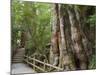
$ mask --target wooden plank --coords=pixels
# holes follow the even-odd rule
[[[33,64],[26,60],[24,61],[31,65],[44,72],[47,72],[45,70]]]
[[[26,57],[30,59],[38,62],[42,64],[46,64],[44,65],[54,68],[58,70],[63,70],[63,69],[50,64],[42,62],[42,61],[32,58],[31,57],[25,56]]]

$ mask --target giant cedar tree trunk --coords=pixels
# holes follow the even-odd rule
[[[52,44],[50,52],[50,61],[52,61],[52,64],[55,65],[62,67],[64,70],[68,70],[83,69],[87,69],[88,67],[88,57],[89,55],[88,52],[89,54],[88,50],[89,52],[88,43],[89,43],[87,38],[86,37],[86,36],[83,31],[82,27],[81,27],[83,24],[82,20],[80,20],[81,15],[79,15],[78,11],[71,5],[67,5],[66,8],[62,5],[54,4],[53,16],[52,33],[51,46]]]
[[[69,18],[67,17],[66,17],[62,14],[65,13],[66,13],[63,8],[62,5],[55,4],[53,7],[54,7],[53,12],[53,17],[52,32],[51,46],[50,55],[50,63],[57,66],[59,65],[61,67],[65,70],[75,70],[76,66],[75,68],[75,64],[72,52],[70,49],[72,47],[67,44],[71,43],[71,39],[68,38],[70,37],[66,38],[68,37],[66,36],[71,36],[68,34],[69,33],[64,31],[68,29],[66,28],[65,24],[67,25],[70,25],[67,23],[65,23],[64,19],[65,18]],[[69,21],[68,19],[66,20]]]
[[[71,40],[66,39],[67,37],[65,34],[69,35],[68,36],[70,35],[66,32],[65,31],[67,28],[65,26],[66,23],[64,23],[64,13],[66,12],[64,6],[59,4],[59,16],[60,26],[60,30],[61,42],[60,55],[60,63],[62,68],[64,68],[64,70],[75,70],[75,64],[72,52],[68,49],[70,49],[68,44],[70,43],[67,43]],[[67,24],[69,25],[68,22]],[[66,16],[66,18],[67,18],[67,17]]]
[[[77,62],[79,66],[76,66],[80,69],[87,69],[88,64],[87,63],[88,59],[87,58],[86,51],[85,53],[84,47],[82,41],[82,37],[84,37],[80,34],[82,34],[80,26],[78,20],[77,20],[74,8],[72,5],[69,5],[67,9],[68,12],[71,25],[71,36],[73,45],[75,52],[77,60]]]

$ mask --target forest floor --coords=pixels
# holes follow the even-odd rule
[[[32,73],[37,73],[35,71],[26,64],[22,63],[13,63],[11,68],[12,68],[11,74],[19,74]]]

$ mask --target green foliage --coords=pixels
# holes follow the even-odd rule
[[[13,0],[12,3],[12,43],[13,45],[17,43],[17,40],[21,38],[21,35],[18,35],[18,31],[23,31],[23,30],[27,33],[26,35],[27,37],[26,46],[25,46],[28,51],[30,51],[27,53],[31,54],[35,52],[34,51],[38,53],[43,53],[41,54],[45,53],[45,49],[46,43],[47,45],[50,41],[51,33],[51,24],[50,26],[51,15],[50,10],[51,12],[51,4],[40,3],[32,2],[23,1]],[[14,41],[16,42],[13,42]]]
[[[92,27],[94,27],[96,24],[96,14],[89,16],[88,20],[86,21],[91,24],[89,25]]]
[[[33,3],[29,4],[30,3],[27,3],[23,6],[27,7],[27,8],[24,9],[25,12],[24,15],[25,13],[24,18],[26,19],[25,23],[27,28],[29,28],[26,30],[30,31],[31,38],[29,39],[32,41],[28,42],[33,44],[30,46],[32,46],[37,50],[34,50],[38,53],[43,53],[41,54],[45,53],[45,47],[48,42],[49,44],[50,38],[50,33],[51,35],[50,29],[51,31],[50,27],[51,29],[50,25],[51,27],[50,22],[50,14],[51,16],[49,9],[50,11],[50,7],[49,4],[45,4]],[[26,11],[28,8],[28,10],[30,11],[27,11],[26,13],[25,9]],[[27,48],[31,48],[32,47],[27,47]],[[28,5],[30,6],[28,7],[27,5]],[[31,44],[27,44],[29,45]],[[30,9],[32,10],[30,10],[29,9]]]
[[[96,55],[92,55],[92,57],[90,61],[89,68],[90,69],[95,69],[96,67]]]

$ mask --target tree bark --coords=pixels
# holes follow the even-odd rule
[[[54,4],[53,7],[53,18],[52,31],[51,45],[51,49],[50,53],[51,51],[50,59],[50,63],[56,66],[60,65],[59,64],[59,27],[58,14],[58,4]]]
[[[80,69],[87,69],[88,63],[87,65],[88,58],[87,60],[87,56],[84,50],[84,48],[82,42],[82,37],[84,37],[80,34],[82,34],[81,31],[78,20],[77,21],[76,15],[74,9],[75,8],[71,5],[68,5],[67,11],[68,11],[70,23],[71,25],[71,36],[73,45],[75,52],[78,65],[76,66]]]
[[[91,48],[89,44],[89,42],[82,28],[82,24],[83,26],[84,24],[81,18],[79,18],[83,16],[84,15],[80,15],[80,14],[77,10],[73,5],[66,5],[66,6],[58,4],[54,4],[53,15],[52,33],[51,44],[50,57],[50,61],[52,61],[52,64],[60,67],[64,69],[65,70],[74,70],[79,69],[83,70],[84,69],[88,69],[88,62],[89,54],[92,54],[88,51],[91,50]]]
[[[65,11],[63,7],[64,6],[59,4],[59,15],[60,27],[61,41],[61,45],[60,54],[60,58],[61,62],[60,60],[61,65],[64,69],[65,70],[75,70],[75,65],[73,56],[70,50],[69,51],[68,42],[70,40],[66,40],[67,36],[65,34],[68,32],[65,32],[66,29],[64,21],[64,17],[63,13],[65,13]],[[67,35],[69,36],[68,33]],[[68,23],[68,25],[69,25],[69,24]]]
[[[88,39],[90,32],[89,34],[89,30],[90,30],[88,26],[90,26],[86,24],[85,19],[86,21],[86,15],[87,17],[86,12],[87,14],[86,10],[87,12],[87,7],[83,7],[83,9],[79,9],[83,12],[79,12],[77,8],[77,7],[74,8],[76,15],[77,19],[79,23],[81,33],[82,37],[82,41],[84,49],[87,55],[88,59],[91,57],[92,53],[91,42],[89,41],[89,37]],[[85,30],[84,31],[84,29],[85,29]],[[88,35],[87,36],[87,34],[88,34]]]

